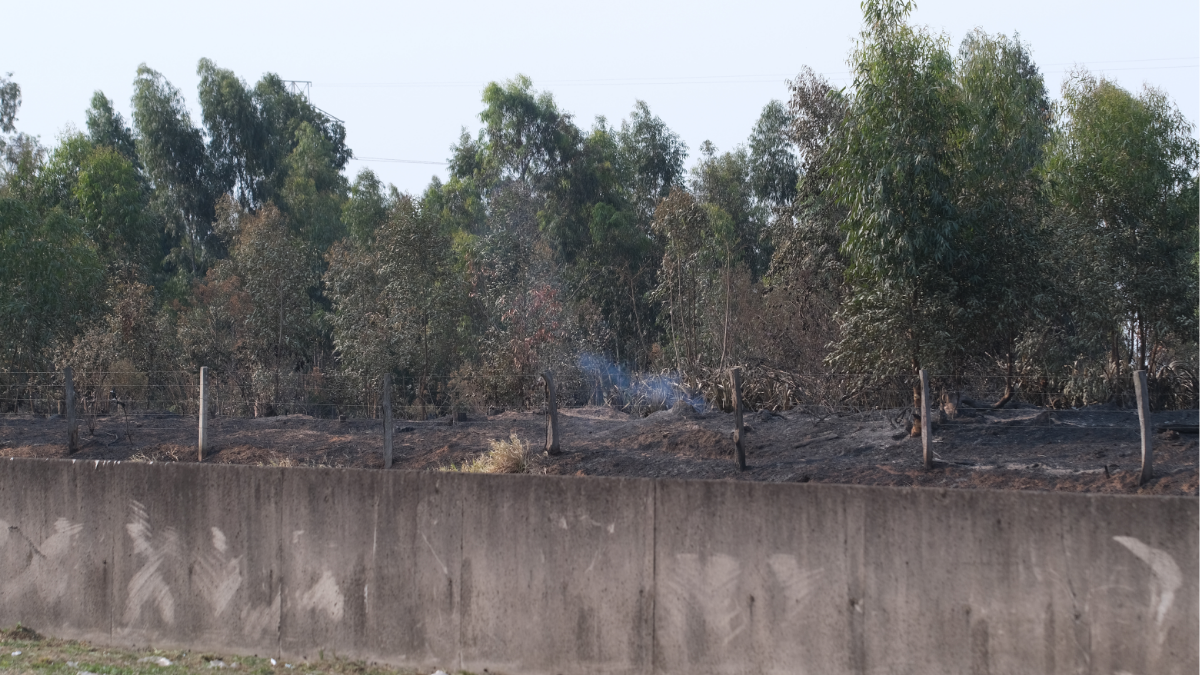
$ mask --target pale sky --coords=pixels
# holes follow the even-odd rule
[[[527,74],[585,129],[601,114],[616,126],[640,98],[689,144],[689,166],[706,138],[725,151],[743,142],[767,101],[787,98],[786,80],[806,64],[838,84],[849,84],[846,60],[862,24],[859,2],[665,2],[620,0],[597,4],[550,2],[256,2],[219,0],[205,3],[124,2],[13,2],[0,13],[6,25],[0,45],[0,74],[11,71],[24,92],[17,127],[51,145],[64,128],[82,128],[92,91],[102,89],[128,121],[135,69],[144,61],[182,90],[199,126],[196,65],[205,56],[252,84],[266,71],[286,79],[311,81],[311,102],[346,123],[349,145],[357,157],[347,169],[351,177],[364,166],[404,191],[420,193],[434,174],[445,177],[445,165],[387,161],[445,162],[462,128],[479,129],[480,95],[487,82]],[[1020,0],[986,3],[921,0],[912,21],[948,34],[955,48],[965,33],[978,26],[991,33],[1021,34],[1056,96],[1066,73],[1079,64],[1136,92],[1145,82],[1166,91],[1194,125],[1200,109],[1200,4],[1194,0],[1102,1]]]

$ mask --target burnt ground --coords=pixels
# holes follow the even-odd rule
[[[514,433],[537,449],[531,463],[533,472],[560,475],[650,477],[839,483],[877,485],[1190,495],[1200,494],[1195,410],[1154,413],[1155,426],[1188,425],[1184,433],[1162,429],[1154,435],[1154,479],[1139,487],[1140,445],[1136,411],[1096,407],[1079,410],[1018,409],[970,411],[934,425],[933,445],[937,462],[930,472],[922,468],[920,439],[908,437],[904,411],[817,415],[797,410],[774,413],[762,411],[745,415],[747,470],[739,472],[733,460],[732,414],[668,409],[639,419],[602,406],[561,411],[562,455],[545,457],[546,415],[513,411],[491,416],[476,415],[452,425],[442,420],[396,422],[394,469],[426,471],[462,464],[488,449],[490,440],[507,438]],[[334,420],[293,415],[253,419],[221,417],[210,420],[210,450],[205,462],[267,465],[383,468],[381,420]],[[196,461],[196,417],[115,415],[80,421],[81,450],[70,457],[84,460]],[[66,422],[59,417],[0,415],[0,457],[66,458]]]

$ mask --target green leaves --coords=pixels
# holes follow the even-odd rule
[[[483,98],[485,109],[479,116],[485,125],[489,154],[501,176],[508,176],[522,181],[544,175],[565,162],[576,148],[578,141],[578,130],[571,121],[570,115],[560,113],[551,95],[544,92],[539,94],[532,89],[532,81],[523,74],[502,84],[492,82],[484,89]]]
[[[383,185],[376,175],[369,169],[363,169],[359,173],[350,189],[350,196],[343,206],[342,219],[351,241],[359,245],[368,245],[374,241],[375,232],[385,223],[392,204],[400,198],[393,185],[390,195],[385,194]]]
[[[791,115],[780,101],[772,101],[765,106],[751,134],[749,144],[752,188],[757,199],[775,206],[786,206],[796,198],[799,175],[799,162],[794,153],[789,135],[792,124]]]
[[[623,187],[631,192],[630,199],[636,210],[640,227],[647,231],[658,201],[669,195],[673,188],[682,186],[685,173],[684,164],[687,154],[687,144],[658,117],[654,115],[644,101],[638,100],[627,119],[622,121],[618,135],[620,175]]]
[[[436,215],[423,210],[406,195],[392,203],[386,219],[374,233],[373,241],[357,241],[335,245],[327,254],[328,266],[324,279],[334,310],[329,316],[335,345],[346,368],[372,378],[386,371],[427,376],[436,372],[444,373],[453,368],[461,342],[458,333],[467,298],[462,278],[457,272],[450,238],[440,230]]]
[[[203,282],[195,285],[188,306],[182,314],[179,329],[181,341],[193,361],[221,368],[230,372],[249,369],[255,372],[256,396],[267,402],[276,400],[279,373],[285,373],[310,364],[313,346],[320,338],[320,328],[310,294],[320,280],[314,270],[313,251],[291,232],[286,215],[268,203],[256,213],[241,211],[226,216],[238,222],[229,258],[221,260],[209,270]]]
[[[257,372],[245,395],[270,400],[283,372],[329,362],[370,379],[386,371],[425,377],[455,375],[460,389],[526,402],[536,369],[571,365],[582,349],[640,369],[674,366],[692,375],[742,361],[789,373],[813,369],[837,342],[829,368],[898,376],[922,366],[953,375],[991,367],[1085,380],[1098,367],[1117,376],[1132,364],[1182,371],[1197,325],[1197,144],[1183,115],[1155,89],[1135,95],[1081,72],[1068,81],[1062,108],[1052,111],[1039,70],[1021,41],[973,31],[952,54],[947,37],[907,24],[912,2],[865,2],[863,32],[851,58],[855,84],[839,91],[808,69],[790,83],[790,101],[766,104],[745,145],[721,154],[707,142],[689,173],[686,144],[642,100],[615,126],[601,116],[585,129],[523,75],[485,88],[479,134],[464,132],[453,147],[448,180],[433,180],[419,200],[399,193],[368,170],[347,181],[345,127],[270,73],[252,85],[205,58],[198,63],[200,120],[193,121],[181,92],[146,65],[137,70],[131,130],[100,91],[87,111],[87,135],[66,133],[50,154],[28,135],[3,136],[2,320],[8,363],[42,364],[91,315],[98,287],[123,297],[122,334],[167,342],[174,321],[189,364]],[[0,133],[12,132],[21,90],[0,78]],[[93,324],[93,331],[113,335],[112,321]],[[140,322],[155,330],[126,332],[124,324]],[[100,350],[116,343],[80,338]],[[128,356],[148,364],[159,356]]]
[[[345,227],[341,219],[341,211],[347,189],[346,178],[335,168],[336,160],[336,148],[319,130],[307,122],[302,122],[297,131],[295,148],[285,162],[287,173],[281,196],[283,204],[295,231],[319,252],[323,252],[345,235]]]
[[[201,131],[193,125],[181,93],[158,73],[143,64],[139,68],[134,84],[133,119],[138,132],[138,154],[155,189],[177,223],[181,247],[180,252],[186,259],[193,273],[204,264],[204,248],[211,230],[217,193],[212,189],[212,168]]]
[[[954,132],[959,121],[952,66],[944,39],[904,23],[912,3],[868,2],[864,3],[865,29],[850,62],[855,73],[854,94],[842,132],[843,144],[833,171],[836,179],[831,187],[848,213],[843,225],[851,295],[844,315],[897,313],[889,319],[876,316],[874,323],[896,328],[887,338],[900,345],[899,349],[874,348],[878,355],[876,369],[891,370],[949,358],[944,349],[934,349],[928,336],[947,332],[940,319],[954,312],[941,304],[962,251],[959,220],[953,194]],[[866,356],[856,341],[843,341],[838,357]]]
[[[267,197],[265,182],[269,168],[268,146],[270,138],[255,100],[243,81],[228,70],[221,69],[208,59],[201,59],[196,72],[200,76],[199,95],[203,120],[208,133],[207,151],[213,162],[214,187],[222,193],[236,189],[244,205],[257,204]]]
[[[96,91],[86,112],[86,124],[88,131],[88,137],[95,145],[113,148],[133,164],[137,168],[141,168],[132,131],[127,127],[122,116],[114,110],[112,103],[101,91]]]
[[[103,266],[95,246],[84,234],[81,223],[56,209],[42,217],[20,201],[0,197],[0,346],[0,366],[11,369],[37,370],[52,358],[50,351],[56,343],[69,340],[95,311],[103,289]]]
[[[963,310],[957,324],[963,351],[979,359],[981,354],[994,354],[1002,361],[1015,354],[1020,336],[1047,324],[1055,310],[1048,301],[1054,272],[1049,252],[1055,242],[1043,224],[1048,212],[1042,181],[1046,143],[1050,130],[1050,106],[1042,79],[1025,46],[1015,39],[973,31],[961,43],[955,77],[959,92],[961,121],[957,130],[958,156],[955,166],[955,198],[963,227],[965,258],[958,267],[959,286],[955,304]]]
[[[712,220],[713,224],[721,223],[721,227],[714,231],[718,239],[708,242],[709,246],[723,252],[718,258],[723,266],[737,262],[744,264],[756,280],[765,272],[771,257],[771,249],[766,230],[768,214],[766,205],[755,198],[750,156],[742,146],[731,152],[716,154],[715,149],[701,160],[692,172],[692,188],[698,200],[717,209],[722,215]]]
[[[148,202],[134,164],[112,147],[96,147],[81,163],[72,193],[79,215],[106,261],[113,268],[138,268],[152,263],[154,238],[153,224],[146,211]]]
[[[21,102],[21,93],[19,84],[11,80],[12,74],[11,72],[5,77],[0,77],[0,133],[12,133],[15,129],[14,124]]]
[[[1064,86],[1063,118],[1055,133],[1048,162],[1048,182],[1066,231],[1081,253],[1075,287],[1081,305],[1098,305],[1111,308],[1097,317],[1080,314],[1079,320],[1099,334],[1097,342],[1116,344],[1119,335],[1136,367],[1153,367],[1157,355],[1171,344],[1193,341],[1196,329],[1197,182],[1198,149],[1190,123],[1162,92],[1147,87],[1139,97],[1104,79],[1076,71]]]

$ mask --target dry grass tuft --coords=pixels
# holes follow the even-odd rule
[[[520,440],[514,431],[508,440],[494,440],[489,442],[490,450],[476,458],[459,466],[453,464],[441,470],[446,471],[469,473],[510,474],[530,473],[531,453],[529,444]]]
[[[294,467],[299,466],[298,462],[291,456],[277,451],[272,451],[270,457],[259,463],[260,466],[281,467]]]
[[[160,447],[143,450],[132,455],[125,461],[141,463],[162,462],[176,462],[181,461],[183,454],[179,448],[168,446],[160,446]]]

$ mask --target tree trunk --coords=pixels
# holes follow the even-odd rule
[[[1013,377],[1014,379],[1014,356],[1011,350],[1007,353],[1007,375],[1005,381],[1005,386],[1002,398],[991,407],[994,409],[999,409],[1004,407],[1012,398],[1014,394]]]
[[[920,376],[920,366],[919,361],[914,354],[912,359],[913,377],[914,375],[912,394],[912,407],[913,413],[912,426],[910,432],[910,437],[920,437],[922,434],[921,413],[922,409],[922,390]]]
[[[921,418],[921,390],[920,381],[918,377],[913,386],[912,393],[912,401],[913,417],[912,426],[910,432],[910,437],[920,437],[922,433]]]
[[[728,335],[729,330],[730,314],[731,278],[729,260],[729,253],[727,248],[726,264],[724,272],[725,280],[725,313],[723,325],[722,344],[722,349],[720,363],[720,369],[723,373],[726,366]]]
[[[1138,329],[1139,357],[1138,370],[1146,370],[1147,368],[1146,327],[1139,311],[1138,316]]]

